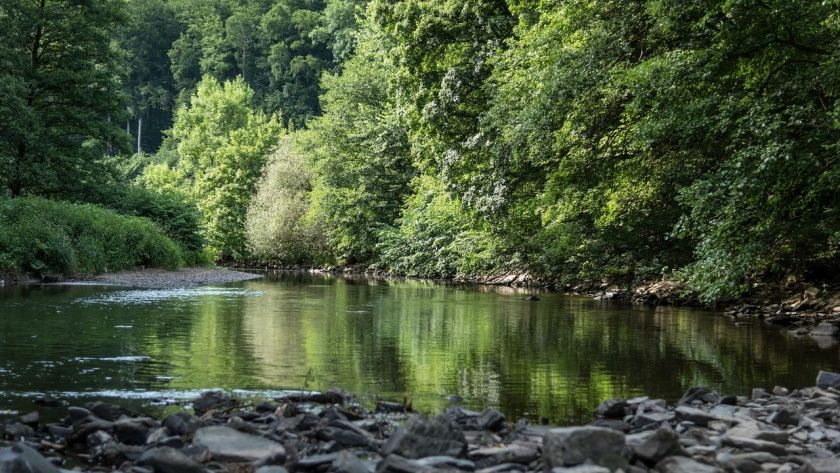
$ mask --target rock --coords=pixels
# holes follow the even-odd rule
[[[3,434],[3,437],[12,440],[18,440],[31,437],[35,435],[35,431],[32,427],[19,423],[9,424],[4,426],[0,425],[0,430]]]
[[[206,447],[214,460],[225,462],[249,462],[256,461],[269,456],[285,456],[285,450],[282,444],[258,436],[244,433],[225,426],[202,427],[196,431],[193,441],[194,445]]]
[[[737,396],[733,395],[728,395],[723,397],[722,397],[719,402],[722,405],[733,405],[731,406],[737,405],[738,401],[738,400]]]
[[[382,413],[400,413],[413,412],[413,409],[409,406],[404,404],[385,401],[377,401],[375,411]]]
[[[338,454],[337,458],[333,461],[330,469],[331,473],[372,473],[374,469],[373,465],[361,460],[354,454],[348,451],[343,451]]]
[[[759,440],[763,440],[772,442],[780,444],[786,444],[788,441],[789,433],[785,431],[771,431],[760,431],[755,433],[752,438]]]
[[[342,448],[353,447],[367,447],[370,443],[368,437],[353,431],[335,427],[326,427],[328,428],[319,429],[316,434],[317,438],[326,441],[331,441],[336,443],[336,445]]]
[[[753,388],[751,394],[751,398],[752,400],[756,400],[765,398],[770,397],[769,393],[767,393],[765,389],[759,388]]]
[[[816,385],[820,388],[825,389],[831,387],[836,388],[840,388],[840,374],[832,372],[824,371],[819,371],[816,381]]]
[[[287,469],[281,466],[270,465],[268,466],[262,466],[256,469],[254,473],[288,473]],[[355,472],[341,470],[337,470],[336,473],[357,473]],[[369,471],[365,473],[370,473]]]
[[[502,430],[505,426],[505,416],[499,411],[493,408],[489,408],[482,413],[476,420],[478,429],[481,430],[488,430],[496,432]]]
[[[166,417],[163,422],[163,426],[168,430],[171,435],[178,435],[183,436],[192,433],[195,429],[198,422],[198,419],[186,413],[176,413]]]
[[[35,450],[23,444],[17,444],[7,448],[0,448],[0,472],[5,473],[59,473],[59,469],[51,463]]]
[[[505,463],[528,464],[537,459],[538,455],[537,449],[523,445],[513,444],[506,446],[480,448],[469,452],[469,458],[474,461],[479,467],[490,466]]]
[[[298,403],[329,404],[342,404],[350,397],[345,391],[335,388],[325,392],[307,391],[290,392],[275,398],[275,401],[281,402]]]
[[[736,437],[731,435],[724,435],[721,440],[723,445],[738,448],[747,451],[763,451],[778,456],[783,456],[787,454],[785,447],[777,443],[768,441],[740,437]]]
[[[629,432],[632,428],[632,426],[622,420],[614,419],[597,419],[587,424],[595,427],[601,427],[608,428],[620,431],[624,433]]]
[[[31,412],[31,413],[21,416],[18,420],[19,423],[26,425],[35,429],[38,425],[40,420],[39,412]]]
[[[767,421],[774,424],[785,426],[794,426],[798,425],[801,419],[801,414],[793,409],[787,408],[782,408],[772,414],[768,417]]]
[[[649,425],[666,423],[675,419],[675,413],[671,410],[666,412],[648,412],[637,415],[631,422],[631,425],[636,428],[641,428]]]
[[[839,403],[835,400],[827,397],[817,397],[817,398],[806,400],[804,403],[805,407],[813,409],[831,409],[835,408]]]
[[[138,465],[151,467],[157,473],[204,473],[206,469],[178,450],[168,447],[157,447],[144,452],[137,461]]]
[[[610,469],[605,467],[594,465],[580,465],[572,467],[556,467],[551,470],[551,473],[610,473]]]
[[[667,428],[661,428],[654,431],[627,436],[626,441],[637,458],[650,465],[654,465],[665,457],[682,453],[682,449],[679,443],[679,435],[675,432]]]
[[[691,404],[697,401],[704,403],[713,403],[718,402],[719,398],[713,391],[705,387],[690,387],[684,394],[677,404]]]
[[[478,470],[477,469],[477,473],[500,473],[523,472],[527,470],[527,469],[524,465],[514,464],[502,464],[491,467],[485,468]]]
[[[222,409],[235,406],[237,404],[229,396],[220,391],[210,391],[202,394],[198,399],[194,400],[192,404],[195,412],[199,416],[212,409]]]
[[[675,410],[676,418],[681,421],[689,421],[697,425],[706,426],[713,421],[728,421],[728,419],[706,412],[702,410],[686,406],[678,406]]]
[[[659,473],[716,473],[720,471],[715,467],[698,462],[690,458],[681,456],[673,456],[664,459],[657,464],[655,468]]]
[[[295,470],[304,470],[309,471],[318,469],[326,465],[330,465],[339,457],[340,453],[333,453],[329,454],[323,454],[304,457],[297,461]]]
[[[606,461],[612,461],[622,455],[625,445],[625,438],[624,434],[615,430],[598,427],[588,427],[573,427],[552,429],[545,435],[543,449],[543,460],[547,467],[575,466],[590,461],[596,464]]]
[[[391,454],[381,461],[376,469],[376,473],[406,473],[429,472],[433,471],[432,467],[427,467],[408,459],[395,454]]]
[[[154,424],[151,419],[143,418],[137,418],[135,419],[127,418],[116,420],[113,425],[115,436],[122,443],[130,445],[145,445],[150,429]]]
[[[68,409],[68,418],[70,422],[75,423],[84,419],[90,417],[94,415],[91,411],[85,408],[76,406],[70,406]]]
[[[470,471],[474,471],[476,467],[475,463],[469,460],[459,459],[447,456],[436,456],[432,457],[428,457],[414,461],[417,464],[436,469],[454,468],[459,470]]]
[[[822,322],[813,328],[810,333],[811,336],[823,336],[832,337],[837,336],[840,331],[840,327],[834,324],[827,322]]]
[[[447,456],[458,457],[463,456],[466,451],[467,445],[463,432],[459,426],[450,420],[440,416],[432,418],[425,418],[417,416],[408,421],[404,426],[397,429],[391,436],[383,448],[383,455],[390,455],[395,454],[407,458],[421,458],[431,456]]]
[[[95,415],[95,416],[108,421],[115,421],[123,415],[129,415],[128,411],[119,406],[112,404],[96,401],[98,402],[87,403],[86,408]]]
[[[596,410],[596,415],[607,418],[614,419],[621,419],[626,416],[629,405],[625,399],[610,399],[601,403]]]
[[[810,458],[805,461],[812,469],[813,473],[836,473],[840,472],[840,459],[833,457],[828,457],[824,458]]]

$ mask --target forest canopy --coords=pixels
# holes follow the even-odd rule
[[[464,277],[511,272],[533,273],[561,285],[583,282],[629,283],[662,278],[677,281],[709,303],[743,295],[759,283],[798,278],[829,280],[840,271],[840,0],[542,1],[530,0],[6,0],[0,8],[0,178],[4,199],[29,196],[91,203],[155,222],[165,230],[177,229],[163,215],[192,218],[189,232],[170,235],[219,263],[357,265],[421,277]],[[109,199],[102,189],[127,188],[167,204],[167,212],[154,212],[139,199]]]

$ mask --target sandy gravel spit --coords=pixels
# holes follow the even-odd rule
[[[68,282],[72,284],[100,284],[127,287],[165,289],[195,287],[228,283],[262,278],[261,274],[250,273],[219,268],[194,267],[175,270],[145,269],[103,274]]]

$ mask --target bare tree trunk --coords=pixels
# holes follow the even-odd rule
[[[142,128],[142,116],[138,116],[137,135],[137,154],[141,154],[142,152],[141,144]]]

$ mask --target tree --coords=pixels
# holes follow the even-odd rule
[[[171,125],[173,104],[177,91],[169,61],[168,53],[173,43],[181,34],[182,26],[175,16],[175,12],[171,5],[163,0],[141,0],[127,3],[127,21],[118,31],[117,37],[120,45],[126,52],[127,79],[125,83],[125,87],[130,98],[130,109],[134,118],[138,121],[135,136],[138,144],[135,151],[155,152],[162,141],[162,131]]]
[[[99,180],[103,174],[102,159],[110,149],[126,149],[126,136],[120,127],[125,108],[119,80],[118,55],[111,42],[116,27],[123,18],[123,2],[116,0],[91,0],[83,2],[67,0],[4,0],[0,6],[0,93],[0,181],[12,196],[27,194],[59,194],[64,189]]]
[[[277,144],[284,130],[275,116],[268,116],[253,109],[253,92],[241,78],[223,83],[209,76],[201,81],[189,104],[177,110],[172,133],[180,159],[171,171],[182,188],[186,189],[201,211],[208,247],[215,258],[221,261],[238,261],[247,257],[245,229],[246,213],[269,153]],[[149,182],[170,181],[162,163],[149,169],[154,175]]]
[[[325,114],[310,123],[310,131],[301,142],[304,150],[311,155],[314,169],[313,211],[327,226],[330,243],[335,255],[345,263],[370,262],[375,259],[378,231],[394,223],[399,216],[403,201],[410,189],[410,182],[415,172],[409,154],[407,134],[397,106],[394,76],[397,70],[385,47],[387,39],[375,27],[362,32],[356,55],[346,63],[342,74],[325,76],[322,85],[326,91],[322,97]]]

